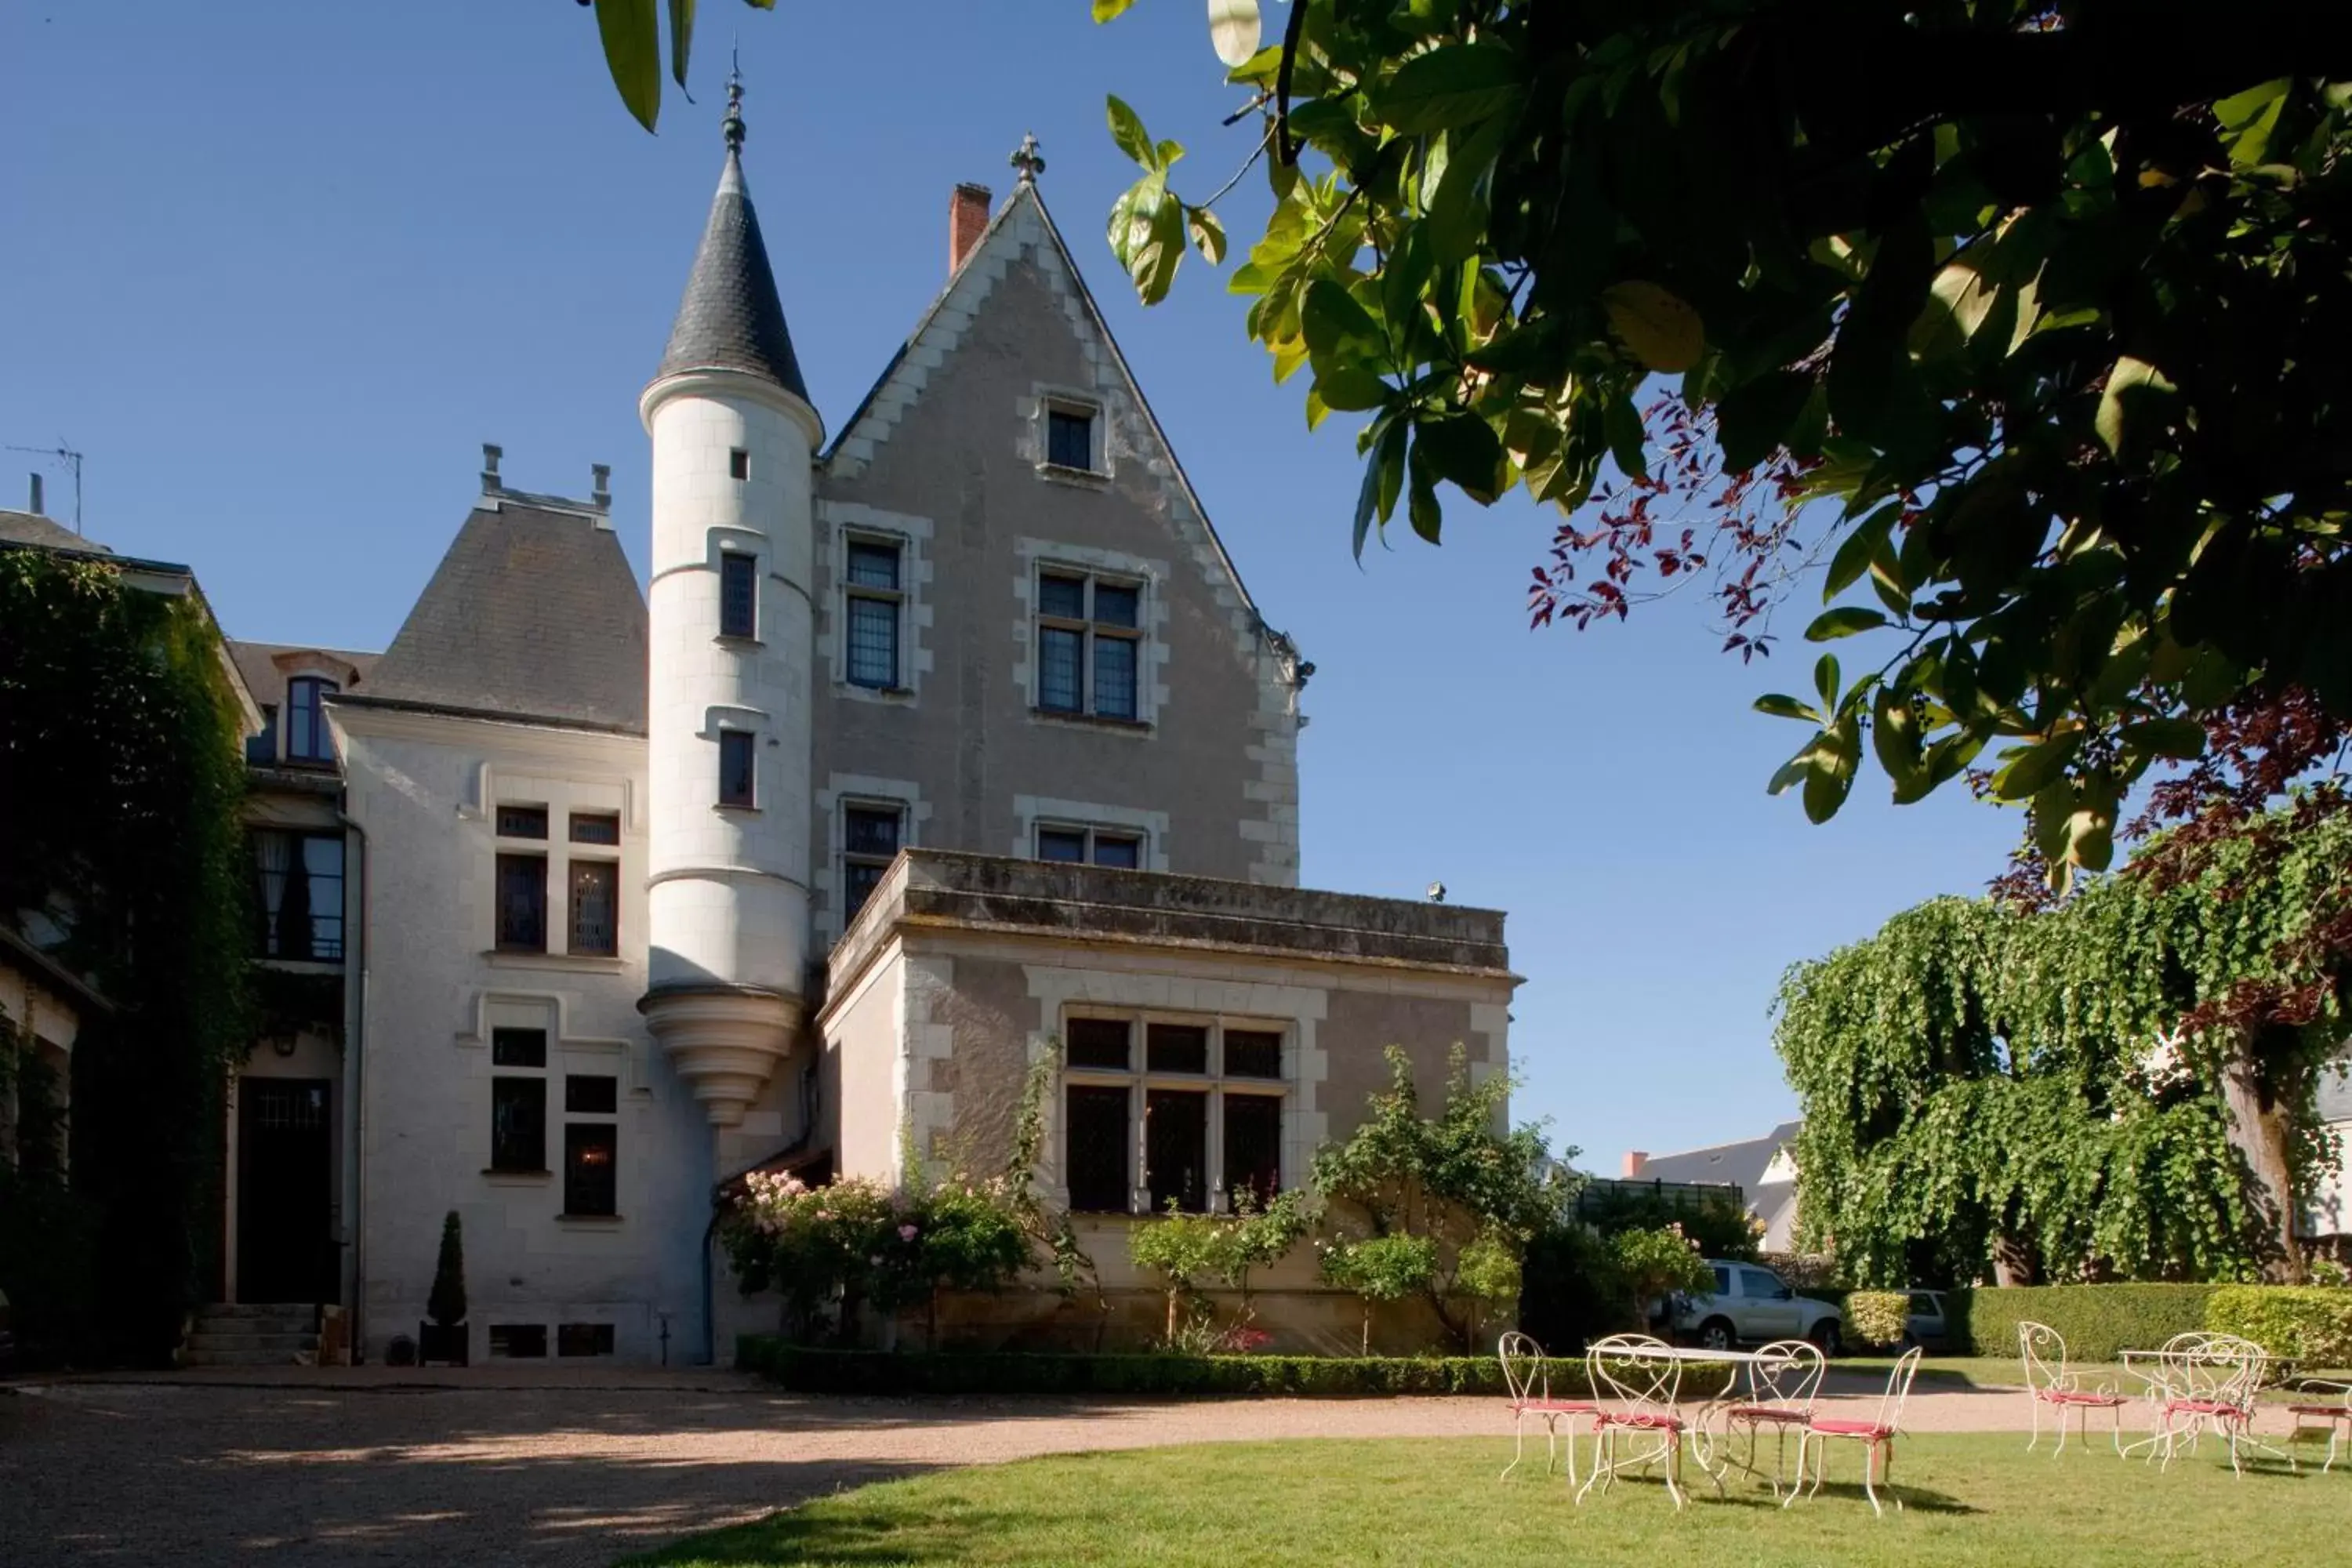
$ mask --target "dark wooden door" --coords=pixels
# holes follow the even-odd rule
[[[237,1297],[247,1303],[334,1302],[338,1271],[330,1233],[332,1187],[331,1080],[248,1078],[239,1079]]]

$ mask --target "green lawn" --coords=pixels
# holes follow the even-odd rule
[[[1941,1388],[2022,1389],[2025,1384],[2020,1363],[2014,1358],[1932,1356],[1923,1359],[1915,1386],[1924,1390]],[[1895,1357],[1857,1355],[1843,1357],[1832,1363],[1832,1392],[1853,1394],[1875,1380],[1882,1382],[1895,1363]],[[2081,1373],[2083,1386],[2110,1385],[2134,1399],[2144,1394],[2144,1379],[2119,1364],[2088,1363],[2068,1369]],[[2267,1403],[2284,1403],[2309,1397],[2295,1391],[2300,1374],[2283,1386],[2263,1389],[2261,1398]],[[2321,1371],[2308,1374],[2322,1379],[2352,1381],[2352,1372]]]
[[[1699,1563],[1746,1565],[2125,1565],[2338,1562],[2352,1509],[2352,1474],[2293,1473],[2273,1464],[2236,1479],[2210,1445],[2168,1473],[2094,1452],[2052,1459],[2024,1452],[2021,1435],[1906,1438],[1894,1468],[1906,1511],[1874,1519],[1857,1485],[1859,1458],[1850,1447],[1834,1452],[1822,1492],[1783,1512],[1761,1485],[1736,1480],[1721,1501],[1701,1482],[1679,1518],[1656,1480],[1628,1479],[1577,1508],[1562,1478],[1540,1475],[1540,1458],[1498,1484],[1508,1440],[1310,1441],[1203,1446],[1051,1458],[950,1471],[848,1491],[745,1526],[694,1538],[635,1563],[739,1568],[758,1564],[1201,1564],[1339,1563],[1586,1565]]]

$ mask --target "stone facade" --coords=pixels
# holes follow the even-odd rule
[[[714,1193],[751,1168],[903,1178],[903,1162],[1003,1163],[1030,1067],[1077,1017],[1244,1040],[1249,1081],[1205,1082],[1190,1179],[1206,1207],[1230,1202],[1222,1161],[1298,1184],[1318,1143],[1352,1127],[1391,1043],[1407,1047],[1433,1094],[1457,1043],[1481,1074],[1506,1070],[1509,975],[1498,914],[1298,889],[1298,697],[1311,668],[1252,603],[1027,177],[992,217],[975,188],[959,190],[950,282],[829,449],[804,392],[758,234],[731,110],[729,163],[667,355],[640,403],[653,453],[650,602],[626,573],[600,471],[587,502],[512,490],[486,447],[481,497],[383,658],[253,647],[280,681],[340,661],[331,765],[270,795],[290,828],[345,836],[344,1026],[255,1053],[249,1078],[333,1079],[337,1291],[366,1359],[418,1332],[446,1213],[464,1220],[473,1357],[564,1353],[645,1361],[725,1356],[738,1330],[773,1325],[774,1304],[736,1291],[709,1244]],[[1126,1269],[1123,1237],[1171,1167],[1140,1141],[1145,1105],[1189,1088],[1078,1070],[1097,1123],[1116,1095],[1133,1110],[1131,1183],[1105,1189],[1097,1138],[1082,1207],[1117,1300],[1150,1305]],[[1355,1306],[1318,1288],[1303,1258],[1268,1282],[1286,1334],[1352,1343]],[[1069,1336],[1053,1296],[1027,1295],[955,1309],[963,1338],[1034,1343]],[[1040,1176],[1058,1198],[1072,1197],[1059,1152]]]

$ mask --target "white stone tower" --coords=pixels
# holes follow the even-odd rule
[[[809,927],[813,503],[812,456],[823,440],[822,422],[807,398],[741,167],[740,84],[730,81],[724,172],[666,353],[639,405],[652,445],[649,739],[649,990],[639,1005],[652,1033],[718,1128],[735,1127],[791,1047],[801,1023]]]

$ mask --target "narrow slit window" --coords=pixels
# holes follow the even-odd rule
[[[731,479],[740,481],[748,480],[750,466],[748,450],[741,448],[731,448],[730,452],[730,473]]]
[[[741,552],[727,552],[720,556],[720,636],[749,639],[757,636],[759,562],[756,556]]]
[[[897,543],[850,538],[845,546],[845,593],[847,661],[846,677],[851,684],[877,690],[895,690],[900,687],[900,629],[903,616],[902,552]]]
[[[756,737],[751,731],[730,730],[720,731],[719,739],[719,804],[732,807],[750,808],[755,805]]]
[[[544,856],[501,854],[496,858],[497,910],[496,945],[501,951],[542,952],[546,951],[547,861]]]

